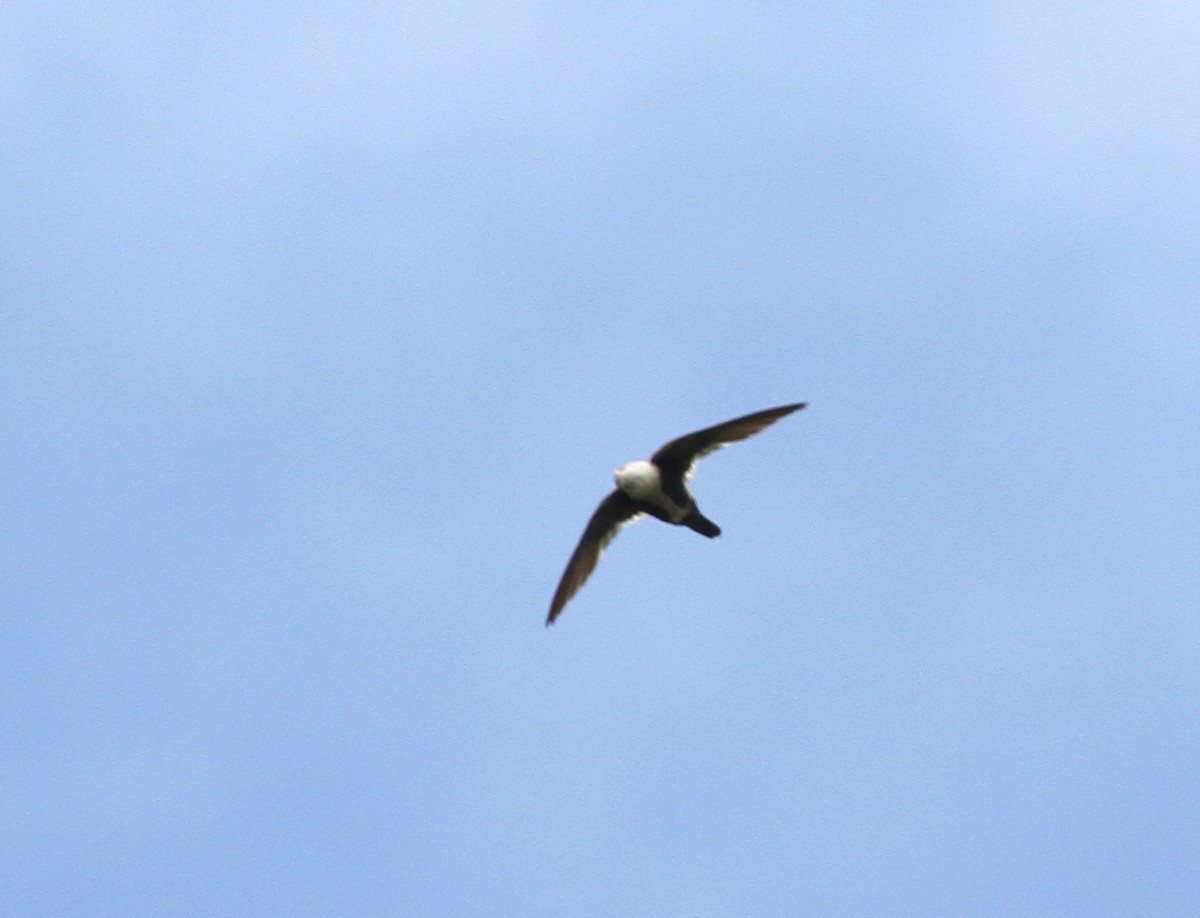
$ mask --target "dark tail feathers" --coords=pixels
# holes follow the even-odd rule
[[[687,516],[681,521],[683,525],[709,538],[714,538],[720,535],[721,531],[719,526],[699,512],[698,509],[693,508]]]

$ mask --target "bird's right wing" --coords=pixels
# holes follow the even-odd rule
[[[554,595],[546,621],[547,626],[552,624],[570,599],[584,584],[595,568],[602,552],[622,526],[634,520],[643,514],[631,497],[618,488],[608,495],[593,513],[565,569]]]

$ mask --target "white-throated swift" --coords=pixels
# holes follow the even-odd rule
[[[553,598],[545,624],[552,624],[572,597],[584,584],[595,568],[602,552],[621,527],[647,514],[674,525],[683,525],[709,538],[719,536],[721,529],[701,513],[687,486],[697,460],[725,445],[745,439],[761,431],[782,417],[806,407],[806,403],[795,403],[746,415],[677,438],[665,444],[650,459],[627,462],[615,470],[614,477],[617,487],[599,505],[590,519],[567,565]]]

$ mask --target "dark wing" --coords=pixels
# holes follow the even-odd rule
[[[676,482],[685,481],[697,460],[719,448],[731,443],[743,440],[761,431],[779,419],[805,407],[807,403],[795,403],[742,416],[677,438],[664,445],[651,457],[651,461],[662,471],[665,489]],[[668,497],[680,503],[686,503],[687,496],[668,493]]]
[[[547,626],[552,624],[570,599],[583,585],[596,567],[601,553],[623,525],[635,519],[643,513],[634,500],[618,488],[603,500],[592,515],[567,565],[554,595],[546,621]]]

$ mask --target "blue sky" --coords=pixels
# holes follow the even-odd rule
[[[2,639],[0,643],[0,907],[9,915],[1182,915],[1200,909],[1200,474],[1200,218],[1200,12],[1191,4],[682,4],[593,6],[534,4],[14,4],[0,10],[0,287]],[[561,567],[617,465],[695,427],[798,399],[811,408],[704,462],[693,484],[720,540],[646,521],[625,530],[553,630],[541,625]]]

